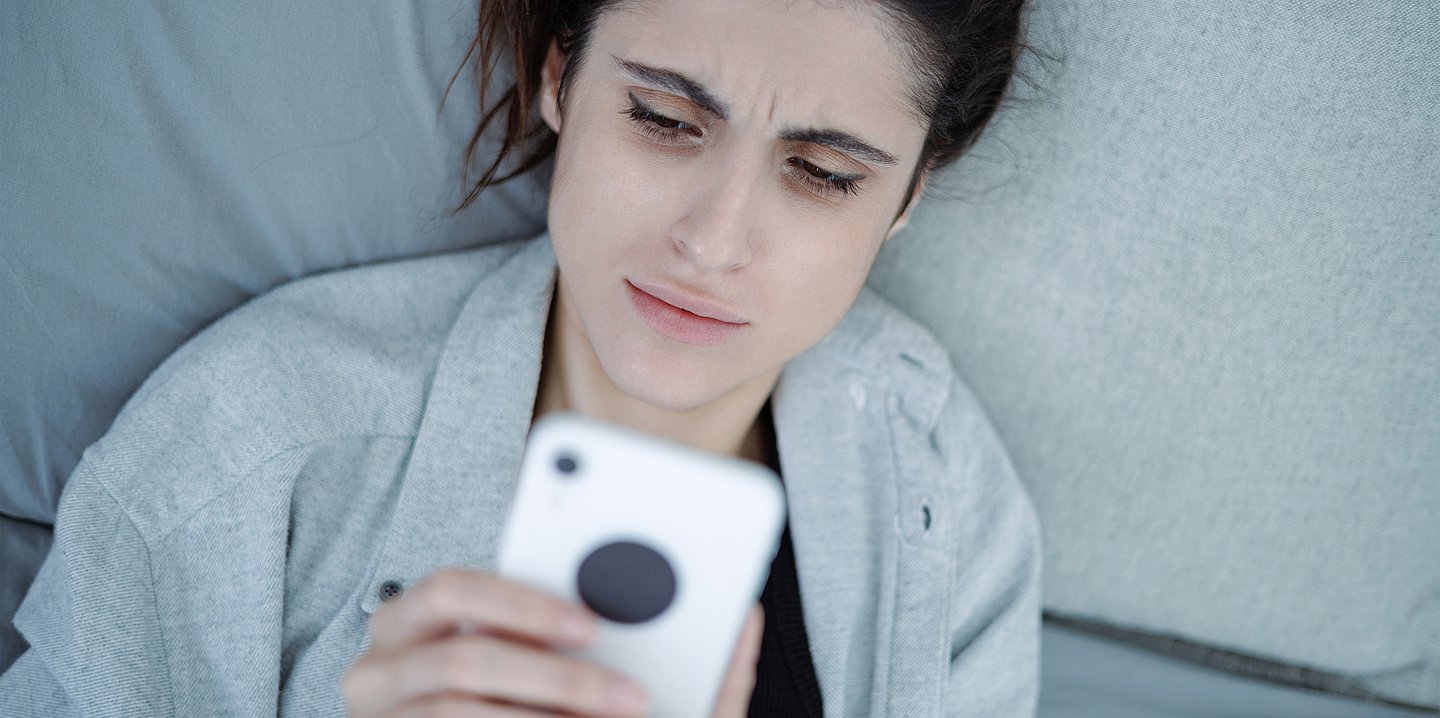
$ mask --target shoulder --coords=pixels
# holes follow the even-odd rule
[[[430,378],[452,324],[479,281],[502,268],[527,242],[512,242],[473,249],[346,268],[295,280],[250,300],[198,333],[163,362],[128,401],[105,435],[85,452],[81,462],[138,524],[161,527],[175,524],[215,496],[231,488],[270,459],[310,443],[362,436],[414,434]]]
[[[1037,513],[990,413],[932,332],[874,291],[866,287],[838,326],[803,360],[804,392],[823,398],[807,416],[822,424],[845,426],[830,414],[867,414],[871,422],[851,421],[852,432],[818,432],[827,441],[854,441],[861,449],[852,453],[893,466],[877,478],[894,481],[896,514],[878,516],[882,526],[899,534],[916,560],[927,560],[926,580],[906,584],[905,589],[938,601],[944,595],[950,662],[945,699],[950,710],[962,705],[1006,706],[1005,714],[1019,714],[1033,704],[1038,671],[1042,545]],[[854,413],[835,392],[852,391]],[[883,394],[885,406],[875,408],[871,388]],[[928,621],[923,630],[929,634],[937,629]],[[876,501],[875,507],[888,507],[889,501]]]
[[[807,361],[826,365],[829,371],[848,373],[864,377],[868,383],[884,388],[897,404],[895,408],[906,415],[917,430],[927,432],[934,428],[942,410],[950,399],[951,388],[959,382],[947,351],[931,331],[874,290],[865,285],[861,290],[848,312],[837,325],[806,357]]]
[[[991,415],[964,376],[955,367],[947,350],[930,330],[867,286],[835,333],[838,343],[836,354],[849,357],[886,386],[898,402],[897,410],[905,416],[904,427],[918,436],[911,446],[927,446],[962,513],[959,525],[994,534],[1002,525],[1012,536],[1023,535],[1038,542],[1038,524],[1034,507]],[[995,539],[976,536],[986,544]]]

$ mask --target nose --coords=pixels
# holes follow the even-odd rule
[[[685,217],[672,228],[672,239],[679,250],[693,264],[704,271],[721,272],[733,270],[746,265],[751,261],[751,238],[755,223],[756,203],[762,189],[762,176],[755,164],[737,156],[721,160],[710,182],[697,192]]]

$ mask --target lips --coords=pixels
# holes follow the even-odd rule
[[[739,315],[714,303],[684,294],[676,290],[644,283],[636,284],[626,280],[626,291],[636,312],[652,330],[669,338],[691,345],[712,346],[728,340],[749,326]]]
[[[746,320],[738,314],[717,303],[680,290],[650,283],[628,280],[634,287],[666,303],[699,316],[713,319],[732,324],[747,324]]]

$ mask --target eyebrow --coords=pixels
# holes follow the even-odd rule
[[[676,71],[652,66],[611,55],[619,67],[636,80],[684,96],[703,110],[723,121],[729,120],[729,113],[727,105],[716,98],[700,83]],[[882,165],[892,166],[898,164],[898,160],[892,155],[844,131],[828,128],[785,128],[779,134],[780,138],[789,141],[814,143]]]

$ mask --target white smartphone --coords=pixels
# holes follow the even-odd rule
[[[707,453],[572,414],[550,414],[538,421],[530,434],[516,493],[501,539],[497,574],[589,608],[601,617],[598,638],[586,649],[563,652],[607,666],[636,680],[649,689],[655,718],[709,718],[747,613],[759,599],[777,550],[786,512],[783,488],[774,472],[758,464]]]

